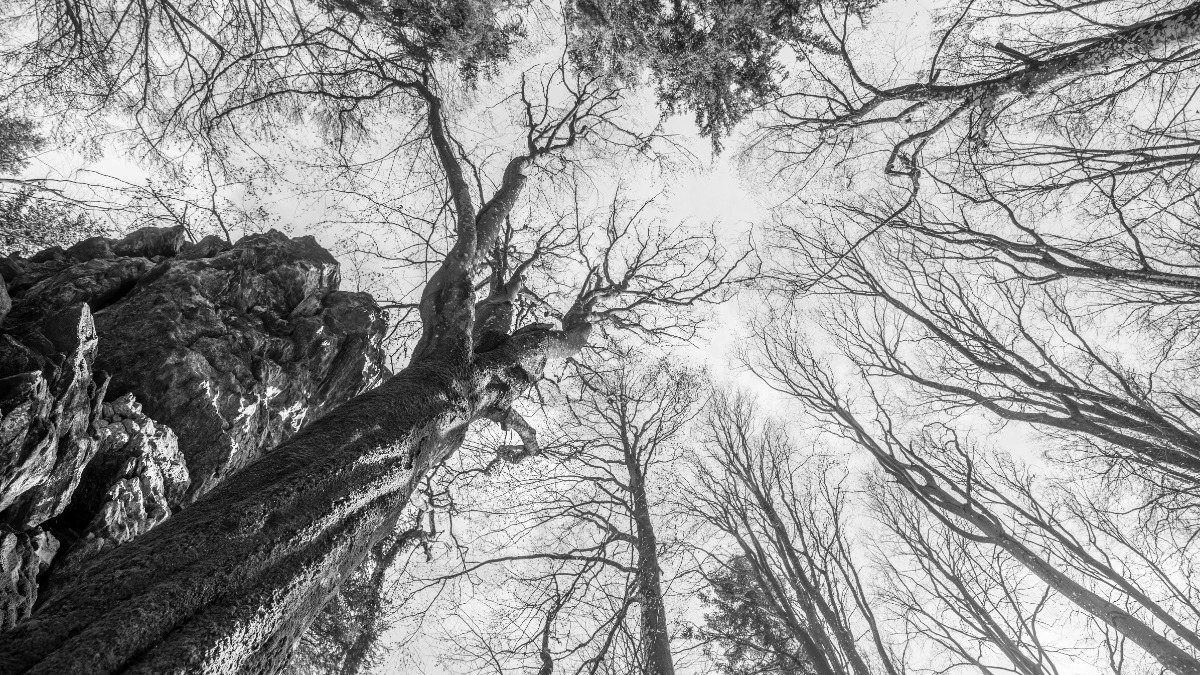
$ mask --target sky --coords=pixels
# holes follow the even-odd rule
[[[732,240],[752,232],[759,246],[769,250],[771,243],[762,229],[774,205],[772,194],[757,182],[757,177],[742,175],[734,141],[728,144],[732,151],[716,158],[709,153],[709,142],[694,133],[689,116],[671,119],[666,129],[677,134],[694,158],[677,171],[659,174],[655,181],[635,179],[634,192],[667,190],[660,204],[663,219],[700,223],[721,222],[720,231]],[[784,416],[790,412],[790,404],[736,364],[733,354],[746,338],[745,322],[763,307],[760,297],[746,292],[710,309],[711,319],[699,341],[675,348],[689,362],[706,364],[717,378],[751,390],[761,397],[764,409]],[[940,3],[926,0],[919,2],[888,2],[874,16],[876,58],[870,65],[882,79],[889,73],[911,70],[925,60],[931,45],[912,36],[927,36]],[[321,200],[289,189],[271,193],[249,193],[235,188],[224,191],[220,197],[249,212],[261,208],[267,217],[262,221],[294,235],[312,234],[328,247],[336,247],[343,232],[326,224],[340,217],[327,194]],[[112,148],[98,158],[60,151],[45,152],[29,169],[29,176],[90,181],[100,176],[130,185],[142,185],[151,176],[135,161]],[[1033,462],[1040,456],[1036,438],[1027,431],[1010,425],[992,436],[991,440]],[[504,131],[494,118],[483,115],[460,118],[466,135],[504,147]],[[628,177],[619,170],[599,172],[597,182],[602,193]],[[492,85],[498,90],[512,85],[513,74],[508,72]],[[1062,673],[1087,673],[1094,669],[1069,664]],[[204,195],[203,182],[189,186],[199,196]],[[431,657],[427,672],[439,672]],[[316,140],[300,138],[301,145]]]

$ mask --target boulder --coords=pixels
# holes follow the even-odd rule
[[[97,329],[101,342],[96,366],[112,374],[111,391],[114,395],[134,393],[150,417],[175,429],[192,478],[186,501],[194,500],[317,416],[369,386],[383,374],[381,342],[385,325],[383,314],[368,294],[339,292],[340,270],[335,260],[310,237],[292,239],[273,231],[245,238],[224,250],[201,241],[210,257],[168,259],[126,297],[97,311]]]

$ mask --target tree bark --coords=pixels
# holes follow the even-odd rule
[[[650,513],[644,478],[636,453],[626,444],[625,461],[630,480],[629,489],[633,504],[632,514],[636,530],[637,567],[636,575],[641,603],[641,634],[645,659],[644,675],[674,675],[674,667],[657,553],[657,542]]]
[[[465,370],[435,363],[412,365],[381,387],[347,402],[152,532],[95,560],[71,587],[6,636],[0,649],[0,670],[6,673],[49,673],[274,672],[286,664],[293,641],[398,516],[421,476],[460,445],[476,403],[465,396]]]
[[[421,477],[459,447],[471,421],[509,404],[535,380],[548,357],[568,353],[585,342],[591,325],[578,325],[564,332],[539,323],[518,331],[503,345],[474,359],[428,357],[410,365],[382,386],[346,402],[152,532],[93,561],[73,585],[0,640],[0,673],[275,673],[287,664],[293,643],[371,549],[392,528]]]
[[[546,323],[532,323],[483,345],[474,343],[475,281],[506,214],[521,194],[531,160],[550,150],[535,148],[511,161],[497,194],[477,213],[442,115],[442,103],[426,79],[395,83],[418,94],[426,104],[429,133],[451,193],[455,214],[455,243],[424,287],[419,308],[423,329],[408,367],[378,388],[341,405],[149,533],[94,560],[71,584],[0,641],[0,673],[276,673],[288,664],[294,643],[344,580],[362,564],[371,548],[392,531],[419,480],[458,448],[473,420],[506,418],[512,404],[540,378],[547,361],[576,355],[587,342],[599,291],[586,287],[562,320],[562,330]]]

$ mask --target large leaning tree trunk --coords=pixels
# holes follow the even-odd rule
[[[306,419],[314,419],[380,382],[385,318],[370,295],[341,291],[338,264],[310,237],[291,239],[276,231],[246,236],[233,246],[213,236],[185,243],[185,229],[148,227],[120,239],[88,238],[66,249],[51,248],[31,257],[0,257],[1,284],[11,292],[12,309],[0,319],[0,517],[0,632],[10,630],[67,585],[90,560],[151,530],[220,482],[295,433]]]
[[[520,287],[522,269],[492,285],[505,297],[483,299],[477,322],[476,287],[506,215],[516,202],[536,157],[572,144],[580,132],[579,105],[547,135],[530,132],[528,152],[512,160],[495,195],[477,210],[455,149],[445,129],[441,103],[427,79],[399,84],[427,106],[429,133],[451,193],[455,212],[455,243],[427,285],[420,304],[423,332],[409,365],[378,388],[342,404],[148,534],[97,559],[71,585],[0,640],[0,673],[272,673],[286,665],[293,644],[340,584],[395,525],[417,482],[458,448],[473,421],[487,419],[521,427],[523,422],[509,406],[538,380],[547,362],[577,353],[587,342],[598,305],[636,291],[638,306],[646,306],[654,294],[637,290],[636,266],[622,279],[609,278],[608,264],[593,266],[560,326],[538,322],[513,330],[512,289]],[[713,288],[706,283],[682,290],[678,283],[655,284],[679,294],[666,299],[676,305],[705,298]]]

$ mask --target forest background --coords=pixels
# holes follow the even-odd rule
[[[1197,270],[1194,103],[1200,7],[1178,2],[743,3],[557,3],[465,1],[219,5],[213,16],[284,17],[273,30],[299,41],[284,58],[218,20],[229,35],[204,31],[206,5],[16,4],[7,16],[3,223],[8,250],[19,253],[155,223],[231,240],[271,228],[316,236],[340,260],[347,287],[370,292],[389,313],[388,345],[393,372],[426,350],[431,323],[420,308],[440,262],[453,255],[461,191],[447,165],[457,165],[481,204],[507,207],[483,289],[513,309],[512,325],[569,321],[585,295],[594,331],[586,348],[550,366],[513,416],[473,425],[461,448],[427,475],[396,526],[301,639],[294,671],[880,673],[955,671],[1200,673],[1200,600],[1194,563],[1200,403],[1195,399]],[[95,25],[130,42],[67,49],[90,6]],[[425,78],[418,95],[370,69],[396,59]],[[150,18],[146,42],[124,32],[141,6]],[[523,201],[502,201],[519,181]]]

